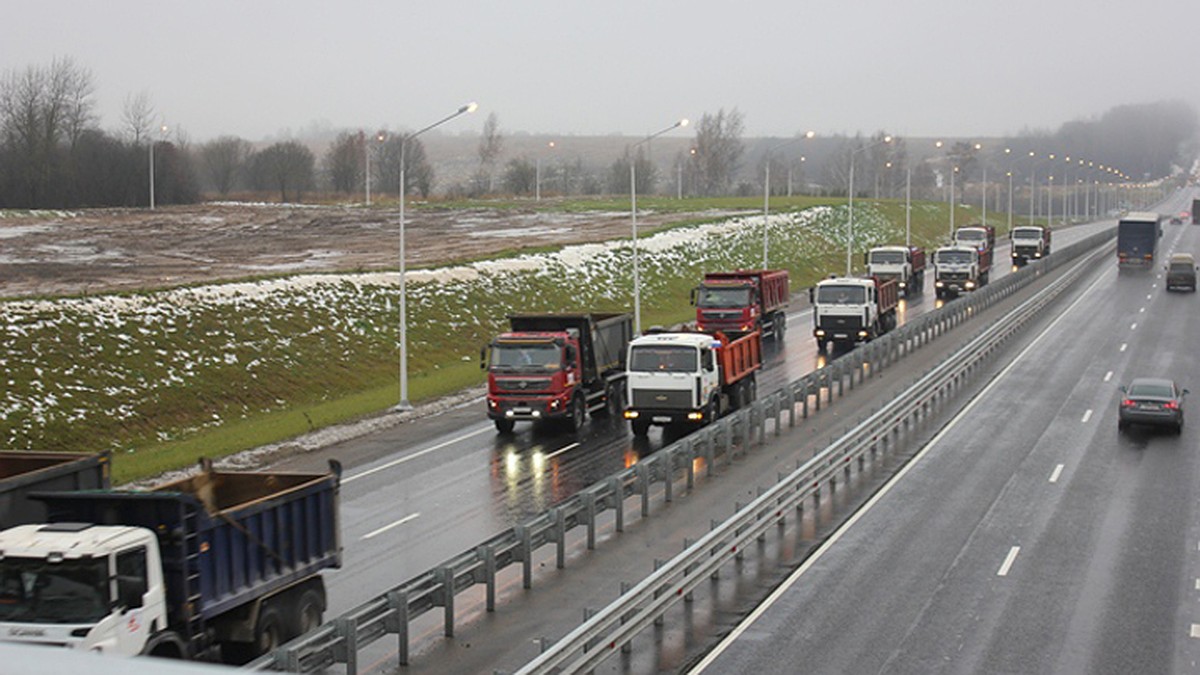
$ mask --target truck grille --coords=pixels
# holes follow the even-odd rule
[[[691,409],[693,405],[692,394],[691,390],[678,390],[634,389],[633,394],[633,407],[649,409]]]
[[[939,275],[938,278],[945,281],[967,281],[969,277],[969,272],[944,272]]]
[[[827,330],[850,331],[857,331],[861,329],[863,324],[861,316],[822,316],[819,327]]]
[[[551,386],[551,379],[547,378],[497,378],[495,382],[496,389],[500,392],[524,393],[529,392],[539,392],[548,390]]]

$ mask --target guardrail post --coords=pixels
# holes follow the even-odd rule
[[[635,470],[638,477],[638,481],[641,495],[641,514],[643,518],[649,516],[650,508],[649,500],[650,494],[651,474],[650,476],[651,467],[648,462],[640,462],[635,465]]]
[[[454,596],[455,592],[454,571],[452,567],[446,567],[441,569],[442,577],[442,583],[444,614],[444,635],[447,637],[453,637],[454,631]]]
[[[339,618],[334,620],[335,628],[339,640],[333,648],[335,660],[346,663],[346,675],[357,675],[357,637],[355,621],[351,619]]]
[[[477,554],[483,559],[486,589],[486,608],[488,612],[493,612],[495,609],[496,574],[497,570],[495,551],[491,545],[484,545],[477,548]]]
[[[705,431],[704,443],[706,476],[710,477],[713,475],[715,460],[715,444],[714,435],[711,428]]]
[[[596,504],[596,497],[594,493],[589,490],[585,490],[580,494],[584,509],[584,517],[586,518],[587,532],[587,542],[586,546],[588,550],[594,550],[596,539],[596,517],[597,513]]]
[[[673,446],[664,450],[664,458],[665,464],[663,474],[664,489],[665,491],[664,499],[667,504],[673,502],[673,480],[675,460],[676,453],[680,446]]]
[[[689,492],[694,489],[695,471],[695,463],[696,455],[695,446],[691,437],[687,437],[682,441],[683,453],[685,459],[686,469],[686,488]]]
[[[531,534],[528,527],[524,525],[515,525],[514,532],[519,541],[519,545],[517,551],[522,562],[523,572],[523,588],[528,589],[532,588],[532,549]]]
[[[564,509],[555,506],[552,510],[555,522],[554,533],[557,547],[556,556],[556,565],[557,569],[565,569],[566,529],[566,515]]]
[[[654,571],[656,572],[666,564],[664,560],[655,558],[653,562]],[[664,614],[660,613],[655,617],[653,622],[655,626],[662,626],[664,623]],[[653,590],[652,598],[656,599],[661,596],[661,588]]]
[[[402,590],[387,592],[386,597],[390,611],[385,621],[385,629],[398,635],[397,653],[399,665],[408,665],[409,647],[408,624],[409,620],[407,591]]]
[[[624,528],[624,491],[622,478],[615,477],[609,480],[611,489],[613,493],[615,517],[615,531],[619,532],[623,532]]]

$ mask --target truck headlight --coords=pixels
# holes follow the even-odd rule
[[[816,337],[824,337],[826,333],[823,329],[818,329],[814,331],[814,333]]]
[[[940,281],[936,281],[935,283],[935,287],[940,288],[944,287],[944,282]]]
[[[972,289],[975,287],[975,283],[972,281],[967,281],[964,286],[968,289]]]
[[[639,412],[635,410],[625,410],[624,413],[624,419],[637,419],[639,416]]]

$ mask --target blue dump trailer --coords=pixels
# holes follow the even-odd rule
[[[91,454],[24,451],[0,451],[0,530],[21,524],[47,522],[44,502],[28,498],[34,492],[103,489],[110,487],[110,456],[108,452]]]
[[[333,462],[327,474],[218,472],[209,467],[193,477],[161,485],[149,491],[93,490],[36,495],[47,505],[48,523],[23,525],[0,532],[0,640],[28,642],[125,655],[145,655],[242,663],[320,625],[327,602],[321,571],[341,565],[338,505],[340,466]]]
[[[1117,249],[1119,268],[1149,268],[1153,266],[1157,241],[1161,235],[1161,216],[1156,213],[1131,213],[1120,219],[1118,226]]]

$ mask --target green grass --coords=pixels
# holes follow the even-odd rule
[[[198,457],[219,457],[382,411],[399,402],[395,288],[354,285],[331,276],[325,285],[219,302],[203,297],[204,288],[110,297],[151,307],[96,314],[79,308],[91,299],[48,301],[34,311],[16,311],[18,303],[0,304],[5,317],[5,352],[22,356],[2,363],[12,386],[0,401],[0,442],[14,448],[73,451],[114,450],[113,472],[118,482],[141,478],[195,462]],[[626,254],[618,250],[575,271],[548,263],[532,271],[444,284],[409,284],[410,400],[418,403],[480,383],[479,348],[503,328],[508,313],[576,310],[629,311],[631,291]],[[754,220],[712,238],[661,254],[643,253],[643,326],[668,325],[693,318],[688,293],[705,271],[760,266],[762,226]],[[811,285],[830,272],[844,271],[845,208],[842,200],[775,197],[770,212],[812,219],[807,226],[772,224],[771,266],[790,269],[794,291]],[[856,267],[869,244],[903,242],[904,203],[896,200],[856,200]],[[949,224],[945,203],[914,203],[913,242],[930,247],[944,240]],[[755,218],[762,208],[750,198],[706,201],[719,210],[745,209]],[[690,214],[659,231],[686,227],[697,218]],[[957,218],[964,224],[972,220],[973,211],[960,208]]]

